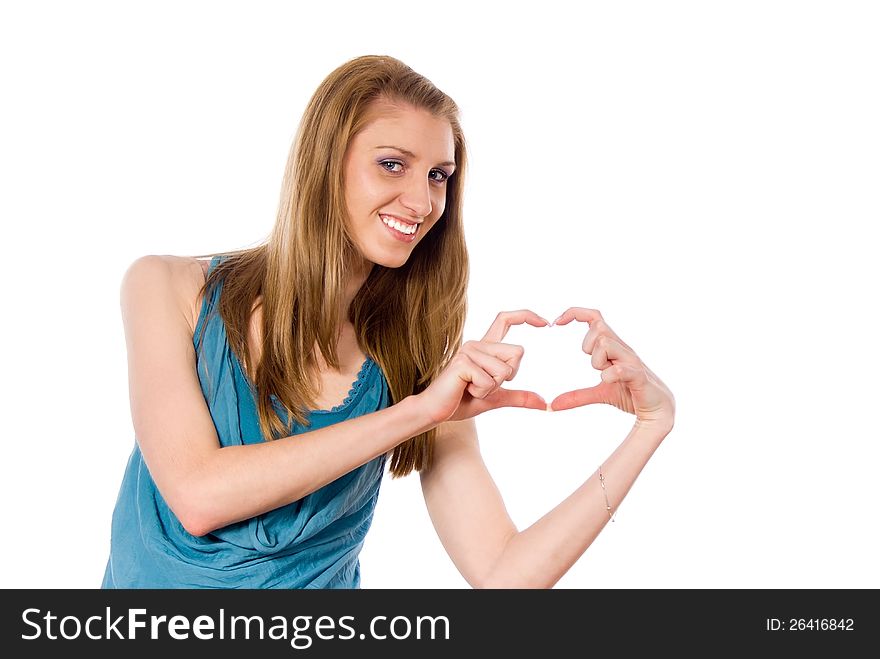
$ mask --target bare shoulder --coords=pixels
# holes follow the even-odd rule
[[[138,258],[129,265],[123,277],[120,294],[124,314],[127,306],[144,303],[145,299],[160,297],[164,298],[166,304],[174,305],[184,317],[191,332],[194,330],[201,303],[200,291],[207,274],[209,260],[169,255],[146,255]]]
[[[120,299],[127,354],[130,404],[135,435],[147,466],[165,500],[190,533],[203,533],[205,523],[189,485],[212,451],[219,447],[219,441],[209,408],[201,387],[193,338],[193,302],[204,281],[202,266],[197,258],[149,255],[135,259],[126,270],[121,286]]]

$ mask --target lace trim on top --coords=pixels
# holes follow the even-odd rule
[[[366,382],[374,364],[373,360],[368,356],[363,363],[360,370],[347,395],[341,403],[328,410],[322,410],[312,409],[307,411],[312,414],[330,414],[342,411],[348,407],[359,398],[363,387]],[[236,366],[251,389],[252,393],[256,393],[256,387],[244,371],[243,367],[233,351],[233,356]],[[275,394],[270,394],[270,399],[275,403],[280,404]]]
[[[348,394],[342,402],[329,410],[311,410],[312,413],[322,413],[326,414],[339,412],[348,407],[358,396],[362,387],[366,381],[372,362],[371,358],[367,357],[363,363],[355,381],[353,382]]]

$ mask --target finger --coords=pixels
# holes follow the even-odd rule
[[[506,343],[497,343],[486,341],[469,341],[462,346],[462,350],[470,354],[474,352],[481,352],[492,356],[502,360],[513,366],[518,366],[524,353],[524,349],[521,345]]]
[[[516,311],[504,312],[499,313],[495,320],[483,338],[483,341],[501,342],[509,330],[511,326],[518,325],[525,323],[537,327],[541,327],[550,325],[549,321],[529,310],[520,310]]]
[[[479,349],[474,349],[467,354],[473,362],[482,369],[499,385],[506,380],[511,380],[515,373],[515,368],[507,362]]]
[[[565,325],[574,320],[582,322],[587,322],[591,324],[603,318],[598,310],[578,307],[570,307],[554,321],[554,325]]]
[[[590,324],[590,328],[582,344],[583,351],[588,354],[592,354],[594,349],[595,343],[599,336],[607,335],[613,338],[625,348],[635,355],[635,351],[622,340],[608,325],[603,317]]]
[[[502,387],[498,389],[484,400],[492,406],[488,409],[494,409],[502,407],[513,407],[544,410],[547,410],[547,403],[540,395],[534,392],[522,390],[509,390]]]
[[[550,409],[556,411],[574,408],[590,404],[600,403],[604,403],[608,392],[603,390],[602,384],[597,386],[565,392],[556,397],[550,404]]]
[[[512,368],[512,372],[506,379],[510,380],[514,378],[519,370],[524,353],[524,348],[520,345],[500,343],[482,342],[473,341],[463,346],[463,351],[470,355],[481,354],[486,354],[496,358],[506,363]]]
[[[601,378],[604,382],[609,384],[618,382],[622,383],[631,391],[640,391],[644,389],[647,383],[647,375],[644,368],[622,364],[615,364],[602,371]]]
[[[498,386],[498,382],[494,379],[478,364],[473,360],[470,354],[461,353],[461,358],[459,362],[456,374],[461,380],[468,383],[466,389],[473,397],[482,399],[492,392]]]
[[[595,338],[590,338],[605,334],[609,334],[614,338],[623,346],[635,354],[631,347],[629,346],[612,330],[598,310],[578,307],[572,307],[567,310],[558,318],[554,322],[555,325],[565,325],[574,320],[588,323],[590,328],[586,336],[582,345],[582,349],[588,354],[592,354]]]
[[[637,357],[633,353],[622,346],[619,342],[607,335],[600,335],[596,340],[593,348],[591,360],[591,365],[597,370],[603,371],[610,366],[618,363],[627,364],[636,367],[641,365]]]

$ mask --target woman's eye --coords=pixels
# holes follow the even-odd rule
[[[401,173],[404,166],[404,164],[398,161],[388,160],[380,161],[380,166],[390,173]],[[429,174],[429,178],[436,183],[443,183],[451,176],[442,170],[434,169]]]

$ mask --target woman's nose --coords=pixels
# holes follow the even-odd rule
[[[428,178],[413,176],[406,181],[405,186],[400,196],[401,203],[405,206],[415,215],[423,218],[429,216],[432,210],[432,204]]]

